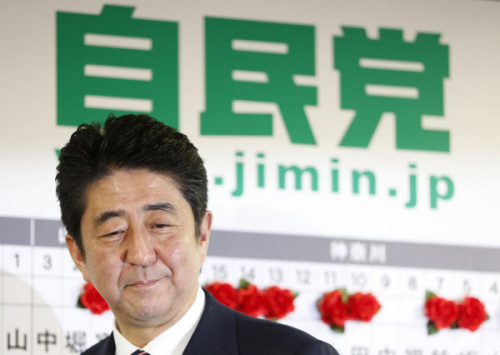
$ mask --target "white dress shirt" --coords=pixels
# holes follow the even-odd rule
[[[195,301],[191,307],[183,317],[175,324],[160,334],[142,349],[153,355],[181,355],[186,347],[198,324],[204,309],[205,303],[205,294],[199,287]],[[116,347],[115,355],[129,355],[138,349],[138,348],[127,340],[118,330],[114,322],[113,335]]]

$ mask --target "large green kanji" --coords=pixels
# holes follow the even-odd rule
[[[355,110],[356,114],[341,142],[341,146],[367,148],[383,113],[392,111],[396,117],[396,143],[397,149],[446,152],[450,151],[450,137],[448,131],[429,130],[422,127],[421,120],[423,115],[443,116],[444,112],[443,95],[443,81],[449,74],[449,61],[448,46],[439,43],[439,34],[419,33],[414,42],[404,42],[402,30],[388,29],[379,29],[379,39],[368,39],[363,28],[343,27],[343,36],[334,37],[334,66],[340,73],[341,108]],[[413,97],[400,97],[374,94],[368,91],[368,85],[384,87],[411,89],[418,94]],[[387,68],[362,65],[362,61],[366,59],[402,63],[417,63],[417,69],[405,69],[404,66]]]
[[[263,113],[238,113],[233,111],[233,101],[242,101],[276,103],[279,108],[290,139],[293,143],[308,144],[316,143],[303,106],[317,104],[316,87],[295,85],[294,75],[315,76],[315,53],[314,26],[225,19],[209,17],[205,19],[206,69],[206,110],[201,116],[201,134],[208,135],[262,136],[271,136],[273,132],[272,115]],[[239,40],[281,45],[284,50],[280,52],[239,48],[234,43]],[[261,81],[237,80],[233,77],[235,71],[257,73],[266,79]]]
[[[104,119],[111,112],[117,115],[133,112],[145,112],[174,127],[178,127],[178,23],[162,21],[137,19],[132,18],[134,7],[104,5],[101,15],[93,15],[57,12],[57,124],[71,126]],[[129,72],[132,70],[146,72],[146,77],[116,77],[116,72]],[[135,103],[139,102],[148,104],[148,109],[122,109],[123,104],[130,106],[130,102]],[[89,70],[95,68],[109,72],[103,75]],[[101,42],[91,41],[89,36],[100,38]],[[88,98],[93,98],[98,104],[92,103]]]

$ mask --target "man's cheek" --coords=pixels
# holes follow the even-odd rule
[[[104,258],[96,262],[93,266],[91,278],[95,280],[96,283],[103,284],[100,286],[108,288],[113,285],[116,286],[118,278],[119,278],[121,270],[121,266],[114,263],[109,260]]]
[[[168,266],[176,265],[178,262],[182,261],[183,255],[185,255],[185,246],[177,240],[173,241],[167,243],[163,245],[158,249],[156,250],[158,255],[163,263]]]

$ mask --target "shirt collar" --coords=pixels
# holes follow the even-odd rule
[[[153,355],[181,355],[188,343],[198,324],[204,309],[205,303],[205,294],[199,286],[195,301],[183,317],[175,324],[161,333],[154,339],[146,345],[143,349]],[[138,348],[128,341],[118,330],[116,326],[116,322],[114,322],[113,336],[115,341],[116,347],[115,355],[130,355]]]

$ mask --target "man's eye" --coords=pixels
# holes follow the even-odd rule
[[[155,224],[153,227],[157,229],[162,229],[167,228],[171,225],[165,224]]]
[[[110,233],[103,235],[103,237],[111,237],[119,235],[124,232],[121,230],[116,230],[118,231],[114,231]]]

